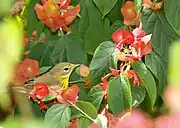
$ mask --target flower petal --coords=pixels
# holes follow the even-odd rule
[[[148,34],[150,35],[147,35],[141,38],[142,41],[146,44],[151,40],[152,34]]]
[[[23,76],[27,78],[33,77],[38,75],[39,73],[39,65],[38,61],[26,58],[27,59],[23,60],[19,66],[19,69]]]
[[[46,96],[51,93],[50,92],[50,91],[47,85],[43,83],[36,83],[34,86],[35,93],[37,98],[41,100]]]
[[[61,95],[64,100],[74,102],[77,100],[78,94],[80,90],[78,86],[76,84],[68,88],[63,91],[62,91]]]
[[[44,9],[44,7],[38,4],[36,4],[34,8],[36,12],[38,19],[42,20],[46,20],[48,18]]]

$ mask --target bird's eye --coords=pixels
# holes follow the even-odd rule
[[[63,70],[67,72],[69,69],[68,67],[65,67]]]

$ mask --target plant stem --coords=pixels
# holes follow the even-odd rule
[[[83,114],[90,120],[94,123],[96,123],[96,121],[88,115],[78,107],[73,103],[72,102],[68,100],[69,103],[79,111]]]
[[[84,82],[84,80],[83,82],[80,78],[80,80],[72,81],[68,82],[71,84],[79,83]]]

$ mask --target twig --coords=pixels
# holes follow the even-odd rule
[[[82,81],[84,84],[84,80],[83,82],[80,78],[80,80],[72,81],[69,82],[69,84],[81,83]]]
[[[78,107],[73,103],[72,102],[68,100],[69,103],[79,111],[83,114],[90,120],[94,123],[96,123],[96,120],[95,120],[88,115]]]

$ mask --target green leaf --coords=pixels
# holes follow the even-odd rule
[[[180,5],[180,1],[178,0],[172,0],[174,1],[170,0],[164,0],[164,8],[166,17],[168,21],[178,34],[180,35],[180,17],[179,12],[180,14],[180,7],[179,9]]]
[[[102,41],[104,41],[104,39],[107,34],[107,32],[110,26],[110,22],[108,18],[106,18],[102,19],[101,14],[98,9],[93,2],[93,0],[81,0],[80,3],[81,9],[80,13],[81,17],[81,19],[77,19],[71,26],[72,32],[77,33],[81,36],[85,43],[85,49],[88,54],[93,54],[95,50]]]
[[[38,70],[40,70],[40,74],[42,74],[48,71],[51,67],[52,66],[45,66],[43,67],[42,67]]]
[[[53,32],[46,26],[45,26],[43,31],[47,40],[49,41],[52,40],[57,40],[59,38],[58,33],[59,32]]]
[[[59,128],[67,128],[68,126],[68,122],[70,121],[71,115],[71,111],[69,107],[67,106],[69,105],[63,104],[58,104],[56,105],[55,105],[49,108],[45,116],[45,121],[46,125],[50,126],[48,127]]]
[[[139,62],[137,63],[133,63],[132,65],[133,69],[137,72],[137,74],[139,77],[141,81],[141,85],[139,85],[145,87],[146,91],[147,91],[148,99],[150,101],[148,101],[150,109],[153,110],[153,107],[155,103],[157,96],[157,89],[155,81],[150,71],[149,71],[146,66],[143,62]]]
[[[30,50],[35,46],[37,46],[35,45],[39,42],[31,42],[27,44],[25,48],[25,51]]]
[[[93,0],[93,1],[99,9],[102,14],[102,18],[104,18],[111,10],[115,5],[117,2],[117,0]]]
[[[140,12],[142,8],[143,0],[134,0],[135,8],[137,13],[141,13]]]
[[[166,61],[168,60],[168,48],[170,43],[175,40],[179,38],[177,34],[174,32],[173,28],[169,25],[163,12],[153,12],[153,11],[149,9],[145,9],[142,13],[142,23],[143,27],[148,34],[151,33],[152,33],[152,38],[153,50],[161,57]]]
[[[131,86],[127,77],[125,76],[118,76],[120,77],[116,77],[111,80],[108,84],[108,104],[110,109],[113,113],[116,117],[117,116],[126,109],[128,108],[131,109],[132,107],[132,98],[131,89],[130,85]]]
[[[172,46],[170,48],[169,60],[168,71],[168,81],[169,85],[174,86],[179,86],[180,84],[180,80],[179,76],[180,70],[179,63],[180,65],[180,59],[177,58],[178,55],[180,55],[180,40],[179,40],[175,42],[174,42]]]
[[[78,119],[78,128],[88,128],[88,126],[93,122],[84,117],[82,117]]]
[[[165,61],[159,56],[154,52],[151,52],[153,53],[147,55],[145,59],[145,63],[146,65],[153,74],[155,75],[157,80],[158,94],[161,95],[163,94],[165,86],[167,83],[167,62]]]
[[[46,44],[38,43],[33,48],[28,56],[28,57],[39,61],[41,66],[49,66],[54,65],[61,62],[66,62],[77,63],[86,64],[87,58],[86,59],[86,54],[84,50],[84,46],[83,42],[80,37],[76,34],[70,34],[65,36],[59,37],[59,39],[58,40],[54,40],[50,41]]]
[[[95,119],[97,115],[97,111],[93,104],[89,102],[83,101],[77,101],[76,106],[79,108],[89,116],[90,116],[90,117]],[[72,115],[76,115],[78,118],[83,117],[85,116],[79,111],[75,108],[72,108]]]
[[[99,109],[104,96],[105,92],[106,91],[102,91],[102,88],[99,86],[92,88],[89,93],[88,95],[89,95],[91,103],[95,106],[98,111]]]
[[[46,96],[41,100],[44,102],[50,101],[56,98],[56,95],[54,94],[50,94]]]
[[[125,0],[117,0],[117,3],[116,4],[108,15],[108,17],[112,23],[116,22],[118,20],[124,21],[122,20],[124,19],[120,11],[121,8],[124,4]]]
[[[44,26],[41,22],[37,17],[36,13],[34,9],[35,4],[41,4],[40,0],[31,0],[27,7],[27,17],[28,21],[27,22],[27,26],[26,28],[28,37],[30,37],[32,35],[33,31],[37,30],[37,37],[39,38],[40,35],[43,30]]]
[[[146,95],[146,91],[144,87],[140,86],[136,86],[138,87],[132,87],[131,91],[132,89],[132,102],[133,100],[132,104],[134,104],[131,106],[136,107],[138,107],[144,100]]]
[[[109,41],[104,41],[106,42],[101,43],[96,50],[93,57],[89,67],[90,71],[90,81],[92,82],[91,85],[95,85],[99,83],[102,76],[107,75],[105,74],[109,73],[109,67],[116,68],[116,65],[117,63],[113,57],[114,50],[115,48],[115,44],[113,42]]]

